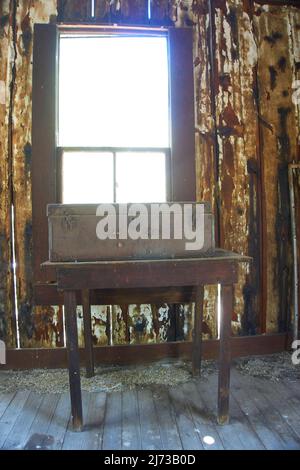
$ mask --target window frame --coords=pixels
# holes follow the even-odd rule
[[[35,24],[34,29],[33,58],[32,119],[32,190],[33,232],[33,266],[34,292],[38,286],[56,282],[55,272],[52,268],[41,269],[40,265],[48,259],[48,223],[46,213],[47,204],[61,202],[61,147],[57,147],[58,125],[58,75],[59,35],[66,32],[87,35],[98,34],[104,31],[114,34],[163,34],[168,37],[170,94],[170,143],[171,151],[166,159],[167,181],[167,200],[178,201],[196,201],[195,146],[194,117],[194,88],[192,47],[193,35],[192,28],[157,28],[113,26],[57,24]],[[49,303],[49,296],[44,294],[45,303]],[[39,294],[39,303],[43,298]],[[54,294],[52,302],[56,300]]]

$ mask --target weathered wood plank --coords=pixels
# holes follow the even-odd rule
[[[174,410],[170,405],[170,403],[167,389],[162,387],[155,387],[153,390],[153,397],[154,403],[159,425],[161,438],[162,442],[162,449],[168,450],[182,450],[182,445],[179,433],[177,427]]]
[[[199,434],[204,450],[224,450],[224,448],[218,433],[216,429],[215,421],[215,417],[209,411],[202,398],[202,395],[194,382],[186,384],[182,386],[185,394],[187,403],[188,405],[195,424],[195,431]]]
[[[11,128],[10,124],[12,117],[12,107],[13,97],[11,93],[10,85],[14,79],[12,67],[13,61],[13,51],[10,46],[13,34],[12,27],[12,19],[13,13],[10,8],[11,2],[7,0],[0,3],[0,16],[1,20],[0,33],[0,183],[0,205],[1,209],[0,214],[0,340],[4,341],[8,347],[16,347],[15,340],[16,336],[15,325],[13,314],[13,304],[12,289],[13,284],[12,265],[11,242],[11,226],[12,180],[11,167],[12,163],[11,150]]]
[[[106,407],[106,393],[102,392],[93,392],[89,405],[87,417],[87,428],[89,435],[87,442],[90,449],[100,449],[101,447],[103,432],[105,411]]]
[[[300,416],[300,398],[299,383],[299,379],[295,381],[291,381],[287,383],[280,383],[278,388],[288,390],[291,404],[295,407],[295,410],[296,414]]]
[[[293,391],[282,383],[276,383],[276,387],[275,385],[269,381],[260,381],[260,385],[263,383],[262,387],[262,391],[265,397],[275,408],[279,412],[281,416],[290,427],[296,435],[300,438],[300,400],[298,400]]]
[[[75,22],[88,21],[91,19],[91,12],[92,14],[91,5],[91,0],[57,0],[57,15],[57,20],[60,22],[66,22],[71,21]]]
[[[20,311],[20,335],[21,347],[31,348],[35,347],[40,348],[50,348],[63,347],[65,342],[64,333],[63,310],[62,306],[39,305],[35,305],[31,308],[28,303],[27,306]]]
[[[14,397],[15,396],[15,392],[10,392],[12,393],[1,393],[0,396],[0,420],[10,403]]]
[[[84,426],[81,432],[78,432],[73,429],[72,419],[70,419],[68,425],[66,433],[64,437],[62,448],[64,450],[79,450],[88,449],[87,443],[86,441],[88,433],[86,432],[86,423]],[[87,416],[90,403],[91,399],[91,393],[83,392],[82,395],[82,400],[83,416],[85,416],[85,424],[87,421]]]
[[[265,221],[267,236],[265,249],[266,265],[267,319],[267,331],[285,331],[289,315],[289,287],[291,280],[291,264],[289,234],[289,204],[287,178],[287,163],[298,159],[298,131],[296,119],[295,106],[292,101],[291,87],[294,79],[293,70],[293,52],[290,46],[291,25],[288,12],[297,12],[293,7],[279,6],[258,6],[260,15],[254,15],[253,19],[255,27],[258,47],[258,81],[260,126],[262,139],[264,184],[266,197]]]
[[[128,307],[128,328],[129,332],[130,344],[138,344],[151,343],[155,342],[155,333],[153,323],[153,313],[151,308],[151,304],[130,304]]]
[[[248,450],[265,450],[265,447],[249,421],[246,416],[242,411],[237,401],[233,395],[231,395],[231,409],[233,419],[235,419],[239,422],[240,434],[242,436],[242,440],[244,448]]]
[[[72,427],[70,422],[65,436],[62,449],[67,450],[74,450],[78,449],[87,450],[97,450],[101,445],[106,399],[106,394],[102,392],[85,392],[83,399],[83,410],[85,418],[85,424],[82,432],[80,433],[72,431]]]
[[[39,408],[42,401],[42,396],[37,394],[31,391],[22,409],[8,435],[1,449],[23,449],[26,442],[26,438],[28,434],[33,421],[37,413]]]
[[[267,381],[256,380],[254,381],[246,377],[245,381],[245,385],[249,391],[249,392],[253,394],[255,404],[260,411],[265,417],[266,421],[279,435],[283,443],[284,449],[291,450],[300,449],[300,442],[297,435],[282,416],[277,406],[274,406],[273,398],[272,387],[267,387]]]
[[[12,128],[13,136],[12,146],[13,150],[12,157],[13,198],[15,214],[15,237],[17,289],[19,310],[20,342],[22,347],[42,346],[44,347],[63,346],[63,335],[62,314],[58,309],[59,320],[56,324],[55,318],[56,312],[51,306],[33,307],[32,288],[33,277],[32,272],[32,212],[31,189],[31,122],[32,102],[30,98],[32,87],[32,65],[33,31],[34,23],[47,23],[56,16],[56,0],[34,3],[29,0],[25,0],[17,3],[16,16],[16,36],[15,41],[11,40],[11,46],[15,48],[15,72],[13,118]]]
[[[267,423],[264,416],[257,407],[253,399],[253,393],[248,393],[245,386],[242,386],[235,370],[232,370],[232,392],[242,410],[249,420],[253,428],[267,450],[281,450],[284,448],[284,444],[279,436],[269,423]]]
[[[158,450],[162,448],[162,444],[160,431],[157,416],[154,405],[152,393],[151,389],[139,389],[137,393],[138,395],[138,401],[141,431],[142,447],[143,450]]]
[[[189,408],[186,402],[186,397],[182,387],[180,386],[169,389],[169,395],[173,409],[174,409],[176,418],[177,425],[181,440],[182,446],[184,450],[195,450],[204,449],[199,435],[196,430],[194,421]]]
[[[121,0],[118,2],[112,2],[110,3],[105,0],[95,0],[95,18],[102,23],[114,23],[132,25],[145,24],[149,24],[148,17],[148,5],[147,0]]]
[[[129,329],[128,304],[121,304],[119,305],[112,305],[112,320],[111,324],[112,330],[112,344],[124,344],[128,343],[130,338],[129,333]]]
[[[51,394],[49,393],[42,397],[42,401],[40,406],[29,430],[28,434],[24,440],[25,443],[24,448],[28,450],[43,449],[48,449],[48,447],[52,445],[53,441],[53,436],[47,435],[48,429],[50,425],[53,415],[58,403],[59,399],[59,394]]]
[[[292,52],[292,58],[291,63],[294,83],[293,81],[292,86],[293,90],[292,99],[294,105],[296,126],[296,135],[297,139],[296,150],[296,160],[299,165],[300,159],[300,101],[299,97],[300,73],[300,32],[299,28],[300,20],[300,11],[298,7],[293,9],[289,9],[290,37],[289,45]],[[296,216],[296,220],[300,221],[300,168],[294,171],[294,188],[295,196]],[[297,240],[300,241],[300,223],[296,224]],[[300,258],[300,243],[298,243],[298,261]],[[300,304],[300,293],[299,291],[298,300],[298,304]],[[295,99],[295,93],[298,93],[298,99]]]
[[[240,431],[237,420],[232,420],[231,414],[229,424],[218,426],[217,424],[216,429],[218,434],[223,445],[226,450],[240,450],[244,449],[239,430]],[[212,377],[209,377],[207,381],[203,382],[201,380],[197,383],[197,387],[210,416],[214,423],[217,423],[216,415],[217,413],[217,377],[215,377],[213,382]],[[231,409],[230,407],[229,413],[231,413]]]
[[[235,308],[232,316],[234,333],[254,334],[259,325],[258,298],[260,288],[260,272],[259,245],[260,239],[259,226],[260,211],[258,205],[259,199],[256,193],[257,187],[248,174],[248,160],[253,159],[257,165],[257,116],[253,91],[255,84],[255,78],[253,71],[257,58],[255,39],[253,34],[251,21],[240,0],[227,0],[223,5],[213,1],[216,6],[215,21],[216,60],[215,83],[218,144],[218,163],[220,218],[220,245],[229,249],[235,249],[244,254],[250,254],[255,257],[250,269],[255,271],[249,275],[249,266],[242,266],[239,272],[239,280],[235,288]]]
[[[141,450],[141,432],[139,422],[139,412],[138,405],[137,392],[134,388],[134,390],[126,391],[122,392],[122,450]]]
[[[6,439],[9,434],[22,410],[23,407],[30,394],[30,391],[18,391],[4,413],[1,418],[0,423],[0,447],[1,449]]]
[[[178,18],[178,12],[177,14],[178,9],[183,8],[183,3],[178,4],[173,0],[150,0],[151,14],[151,24],[158,25],[165,25],[172,26]]]
[[[48,429],[48,435],[53,438],[51,445],[47,447],[53,450],[60,450],[62,447],[68,424],[70,417],[71,409],[70,402],[69,393],[66,392],[60,396],[57,406],[52,417],[52,419]]]
[[[104,421],[104,428],[101,448],[104,450],[114,450],[122,448],[122,432],[121,419],[122,407],[121,392],[115,392],[113,393],[107,394],[106,411]]]
[[[209,39],[207,26],[208,22],[208,11],[207,2],[197,1],[193,2],[192,11],[192,20],[194,24],[194,42],[193,46],[194,68],[195,118],[195,145],[196,167],[196,197],[198,201],[209,201],[215,216],[215,229],[216,227],[216,215],[217,211],[216,202],[217,190],[216,177],[214,167],[214,150],[213,127],[211,100],[211,84],[208,49],[208,43]],[[206,327],[206,332],[212,337],[217,337],[217,286],[205,286],[204,293],[204,327]]]
[[[238,403],[235,398],[231,392],[230,401],[230,422],[234,424],[235,433],[239,436],[242,443],[243,448],[249,450],[262,450],[266,448],[263,445],[255,431],[249,422],[246,415],[242,411]],[[217,385],[217,378],[214,374],[214,376],[210,377],[208,386],[212,389],[216,389]],[[241,375],[239,379],[243,385],[243,378]]]

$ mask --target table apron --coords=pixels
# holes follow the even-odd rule
[[[138,288],[179,287],[200,285],[219,284],[232,284],[237,282],[238,270],[238,263],[234,261],[213,261],[211,260],[207,262],[203,261],[199,262],[181,262],[163,263],[159,262],[128,264],[117,264],[80,267],[57,267],[57,287],[61,290],[99,289]]]

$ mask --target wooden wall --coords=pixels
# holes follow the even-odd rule
[[[216,236],[220,246],[253,256],[252,268],[241,266],[232,323],[235,334],[253,334],[285,330],[291,311],[291,260],[287,178],[287,162],[299,160],[299,107],[292,102],[293,80],[300,79],[300,10],[290,2],[287,6],[275,1],[268,5],[250,0],[183,0],[152,0],[152,24],[172,24],[194,28],[195,128],[197,184],[197,200],[211,200],[216,218]],[[18,328],[21,347],[59,347],[64,345],[63,315],[61,306],[33,306],[32,296],[31,139],[31,103],[33,23],[69,21],[117,22],[127,24],[147,24],[147,0],[122,0],[118,2],[95,0],[95,19],[90,18],[91,2],[70,0],[5,0],[0,3],[0,302],[0,338],[4,338],[10,348],[16,345],[17,331],[13,297],[11,206],[15,209],[14,225],[16,262],[16,295],[19,313]],[[191,338],[193,305],[174,306],[163,304],[156,305],[92,306],[93,335],[95,344],[115,344],[170,341]],[[205,338],[216,337],[217,316],[216,285],[205,289]],[[82,342],[82,311],[78,306],[78,323]]]

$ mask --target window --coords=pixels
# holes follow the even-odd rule
[[[170,151],[168,46],[166,34],[103,34],[82,37],[68,34],[61,34],[59,38],[59,67],[58,116],[58,140],[61,158],[61,202],[66,203],[137,202],[165,201],[169,198],[167,181]]]
[[[61,187],[62,193],[60,198],[63,203],[71,204],[84,203],[104,203],[117,202],[121,203],[132,202],[161,202],[166,200],[166,154],[161,152],[119,151],[114,153],[93,151],[72,151],[68,150],[63,152],[62,161],[62,180]]]
[[[33,246],[35,297],[39,303],[57,303],[57,292],[50,286],[56,274],[50,269],[41,269],[40,264],[48,259],[48,231],[46,211],[47,204],[63,202],[67,203],[161,201],[195,201],[194,107],[193,84],[192,32],[190,28],[119,27],[113,26],[36,24],[34,29],[32,115],[32,172]]]
[[[79,37],[61,34],[59,40],[59,121],[58,134],[59,146],[104,147],[169,147],[169,92],[167,39],[165,34],[161,36],[130,36],[110,33],[108,36],[103,34],[98,37]]]

